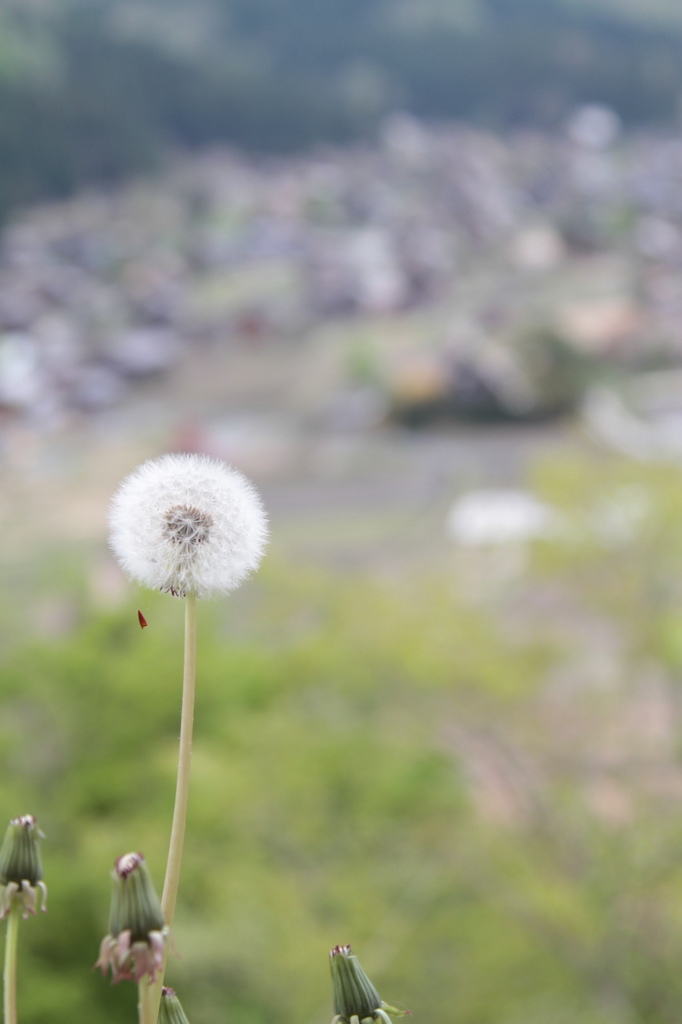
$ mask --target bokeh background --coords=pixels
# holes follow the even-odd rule
[[[108,922],[109,870],[119,853],[142,849],[161,888],[174,790],[182,652],[182,602],[126,583],[105,546],[109,495],[138,462],[166,451],[205,451],[242,469],[264,494],[273,536],[262,570],[229,599],[201,602],[196,740],[186,854],[169,976],[193,1024],[317,1024],[331,1019],[327,950],[350,941],[386,1001],[412,1009],[416,1021],[466,1024],[677,1024],[682,1010],[682,477],[682,13],[676,0],[1,0],[0,22],[0,820],[31,812],[41,821],[49,913],[22,925],[18,1005],[25,1024],[134,1020],[136,992],[90,971]]]

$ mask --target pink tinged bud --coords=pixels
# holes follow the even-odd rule
[[[160,1004],[158,1020],[158,1024],[190,1024],[173,989],[163,986]]]
[[[5,917],[11,908],[14,898],[20,891],[20,886],[14,882],[10,882],[2,889],[2,902],[0,906],[0,918]]]
[[[101,941],[98,959],[94,964],[94,968],[100,967],[103,976],[105,974],[109,966],[112,966],[113,980],[115,982],[121,979],[116,977],[115,958],[114,954],[116,945],[116,940],[110,935],[106,935]]]
[[[42,836],[33,815],[25,815],[11,820],[0,849],[0,918],[5,917],[15,900],[22,906],[24,917],[35,914],[39,903],[44,911],[46,907],[47,890],[42,878],[42,869],[39,848],[39,840]]]
[[[127,963],[130,950],[130,945],[131,935],[129,930],[125,930],[119,934],[114,942],[113,949],[117,964],[121,965],[119,969],[123,970],[123,965]]]
[[[100,968],[103,975],[111,968],[113,984],[124,979],[139,982],[145,975],[153,982],[157,973],[162,970],[167,932],[159,902],[143,857],[141,853],[130,853],[120,857],[116,860],[112,874],[113,884],[109,934],[102,940],[98,959],[94,966]]]
[[[149,939],[150,945],[156,957],[163,957],[165,946],[165,941],[162,934],[159,932],[149,932]]]
[[[164,942],[163,937],[160,933],[150,933],[148,942],[140,941],[133,943],[130,948],[129,954],[133,967],[133,980],[137,983],[147,974],[151,982],[155,981],[156,973],[163,968],[163,960]]]

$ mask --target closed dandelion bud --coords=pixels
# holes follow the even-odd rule
[[[162,989],[158,1019],[158,1024],[189,1024],[189,1023],[180,1003],[172,988],[164,987]]]
[[[337,1020],[349,1024],[352,1017],[357,1017],[360,1022],[367,1018],[374,1020],[376,1012],[381,1008],[381,1000],[375,988],[369,980],[353,954],[349,945],[334,947],[330,953],[334,1012]]]
[[[138,983],[146,974],[152,982],[163,966],[164,949],[167,932],[161,908],[142,854],[138,853],[129,853],[118,858],[115,862],[112,874],[113,884],[109,931],[101,943],[99,958],[95,965],[105,974],[110,966],[112,973],[112,983],[127,979]]]
[[[332,1024],[363,1024],[381,1019],[386,1024],[391,1024],[388,1012],[401,1016],[410,1011],[400,1011],[382,1001],[377,991],[363,970],[349,945],[334,947],[330,952],[334,1016]]]
[[[38,902],[38,893],[42,894],[41,905],[44,912],[46,908],[47,889],[42,879],[42,869],[39,848],[39,840],[42,835],[33,815],[26,815],[11,820],[0,849],[0,918],[5,917],[14,902],[19,902],[23,909],[23,917],[36,913]]]

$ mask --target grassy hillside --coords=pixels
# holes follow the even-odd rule
[[[350,940],[385,997],[413,1009],[415,1020],[489,1024],[560,1021],[570,1024],[677,1024],[682,1003],[682,920],[680,707],[682,507],[677,469],[639,467],[606,459],[567,462],[555,459],[538,475],[538,486],[572,528],[537,547],[525,569],[476,606],[457,595],[468,591],[465,570],[492,573],[498,549],[452,565],[441,581],[380,586],[356,576],[330,577],[268,563],[251,585],[226,601],[201,603],[196,735],[188,840],[169,976],[193,1022],[320,1024],[331,1019],[326,950]],[[130,1021],[134,1016],[135,988],[125,982],[114,989],[90,970],[107,923],[110,868],[115,855],[141,848],[158,885],[165,856],[175,771],[182,605],[169,597],[140,591],[115,610],[93,612],[73,564],[88,563],[81,544],[68,564],[43,563],[51,587],[80,609],[59,637],[31,639],[32,615],[4,646],[0,692],[0,815],[35,812],[46,834],[42,856],[50,894],[48,914],[22,923],[19,1004],[25,1024]],[[29,609],[40,596],[25,584],[4,594],[0,609],[26,594]],[[150,624],[142,633],[136,623],[139,602]]]

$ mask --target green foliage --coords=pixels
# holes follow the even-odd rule
[[[469,814],[458,766],[436,724],[444,715],[458,717],[456,707],[496,698],[505,652],[477,616],[453,606],[440,592],[415,618],[409,604],[370,586],[299,580],[295,616],[308,622],[304,636],[269,645],[221,640],[219,622],[224,607],[203,605],[192,802],[176,942],[182,958],[169,969],[194,1019],[218,1019],[228,1007],[230,1020],[294,1020],[328,1004],[326,950],[351,933],[357,943],[395,944],[413,912],[415,875],[439,873],[457,824]],[[20,645],[3,666],[0,807],[7,817],[18,807],[34,811],[47,835],[43,853],[50,898],[48,917],[29,921],[22,932],[31,969],[41,973],[41,987],[29,982],[29,966],[23,958],[21,993],[24,1020],[125,1019],[136,997],[122,985],[111,1002],[109,986],[87,974],[107,925],[110,868],[115,855],[140,847],[160,884],[174,787],[182,638],[180,601],[152,597],[144,607],[151,626],[141,633],[133,609],[87,619],[74,635],[56,643]],[[273,622],[272,638],[282,634],[280,612],[286,578],[274,576],[273,595],[261,612]],[[520,653],[516,676],[536,667],[537,653]],[[390,994],[407,998],[411,984],[406,976]],[[422,915],[421,881],[417,882],[416,911]]]
[[[459,1024],[677,1024],[681,999],[682,910],[680,714],[676,694],[682,647],[679,605],[682,511],[677,471],[604,460],[556,460],[538,470],[538,490],[561,512],[563,527],[534,549],[532,567],[490,609],[453,596],[453,581],[427,581],[397,590],[353,578],[342,580],[271,565],[230,602],[200,603],[198,696],[188,837],[169,978],[194,1024],[222,1019],[245,1024],[331,1019],[327,959],[330,946],[351,941],[383,999],[412,1007],[418,1020],[447,1020]],[[0,693],[0,815],[35,813],[44,830],[43,863],[50,894],[48,915],[22,925],[19,998],[25,1024],[131,1020],[136,997],[133,985],[111,986],[89,970],[108,924],[109,870],[117,854],[142,849],[159,889],[166,851],[176,765],[182,637],[181,601],[144,594],[148,630],[139,631],[134,603],[112,613],[82,613],[80,625],[60,640],[17,642],[4,660]],[[605,676],[604,651],[613,661]]]

